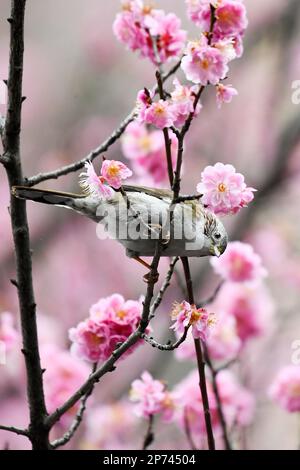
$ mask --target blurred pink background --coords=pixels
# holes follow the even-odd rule
[[[300,9],[294,0],[245,0],[250,23],[246,33],[244,56],[230,67],[230,82],[239,90],[239,96],[219,111],[210,90],[205,94],[201,115],[194,124],[187,140],[182,191],[193,193],[203,168],[218,161],[234,164],[245,177],[248,184],[258,189],[257,200],[239,216],[225,218],[224,223],[232,238],[248,240],[260,255],[269,273],[266,281],[275,309],[275,315],[265,334],[250,341],[238,364],[233,366],[241,380],[255,395],[257,402],[254,420],[243,435],[248,449],[295,449],[299,443],[297,416],[286,413],[270,402],[266,390],[280,366],[291,363],[292,343],[300,337],[300,277],[299,204],[300,134],[294,139],[292,130],[300,119],[300,106],[292,103],[292,82],[300,79]],[[125,49],[112,34],[112,23],[120,7],[119,1],[53,0],[49,2],[28,1],[26,16],[24,94],[27,98],[23,105],[22,154],[25,175],[30,176],[80,159],[105,139],[132,109],[139,89],[154,84],[154,70],[151,64]],[[34,284],[38,308],[41,343],[53,342],[62,348],[69,348],[67,330],[87,316],[89,307],[100,298],[119,292],[127,299],[138,299],[145,291],[143,280],[144,269],[125,257],[124,249],[113,241],[96,239],[96,225],[75,213],[29,203],[28,208],[33,256]],[[144,369],[175,386],[194,366],[192,361],[179,362],[173,353],[162,353],[144,344],[136,353],[119,364],[116,373],[106,375],[97,387],[91,406],[102,406],[101,426],[107,426],[113,436],[121,431],[117,429],[121,420],[129,425],[133,448],[139,448],[144,424],[117,401],[126,400],[130,384]],[[24,374],[21,353],[15,351],[0,368],[0,423],[21,426],[27,423]],[[9,280],[14,277],[14,258],[8,207],[9,197],[4,169],[0,167],[0,311],[11,311],[18,325],[18,311],[16,291]],[[196,259],[191,262],[198,299],[209,297],[219,281],[207,261]],[[174,300],[182,300],[178,288],[174,284],[167,293],[154,324],[155,335],[162,341],[169,338],[169,311]],[[2,0],[0,8],[0,80],[7,78],[9,30],[6,19],[9,15],[10,1]],[[86,423],[93,418],[88,415],[85,423],[69,448],[111,448],[114,438],[107,442],[102,435],[94,445],[90,435],[100,422]],[[196,27],[187,19],[184,1],[157,0],[157,6],[178,14],[191,39],[196,36]],[[177,428],[167,432],[162,424],[157,441],[162,448],[185,445]],[[42,186],[55,189],[79,191],[77,174],[72,174]],[[0,447],[29,448],[26,439],[0,431]],[[125,161],[119,141],[107,152],[106,157]],[[161,279],[167,268],[167,260],[162,260]],[[280,167],[272,181],[273,169]],[[101,161],[99,157],[95,162],[97,170]]]

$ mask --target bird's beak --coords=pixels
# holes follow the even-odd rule
[[[214,255],[218,257],[220,257],[222,253],[221,253],[220,249],[216,246],[214,245],[213,247]]]
[[[215,245],[212,243],[210,247],[210,252],[213,256],[220,257],[224,252],[226,248],[226,244]]]

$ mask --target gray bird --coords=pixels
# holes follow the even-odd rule
[[[147,263],[139,258],[143,256],[154,256],[158,237],[163,241],[162,256],[199,257],[210,256],[219,256],[225,251],[228,240],[226,231],[220,220],[202,205],[201,201],[195,198],[171,205],[173,194],[170,190],[164,190],[139,186],[130,186],[124,185],[122,191],[115,191],[110,199],[104,199],[95,195],[65,193],[63,192],[17,186],[12,189],[13,195],[19,198],[27,199],[46,204],[61,206],[72,209],[100,224],[104,228],[99,236],[105,232],[109,237],[117,240],[126,248],[127,256],[134,258],[145,266],[150,267]]]

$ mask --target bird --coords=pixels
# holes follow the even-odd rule
[[[133,185],[123,185],[121,190],[114,190],[111,197],[105,198],[92,194],[77,194],[36,188],[24,186],[13,186],[12,193],[15,197],[41,203],[65,207],[73,210],[91,219],[104,228],[98,232],[102,237],[103,233],[121,243],[126,250],[127,256],[136,260],[149,269],[152,267],[141,257],[150,257],[155,255],[158,239],[161,243],[161,256],[170,257],[190,257],[221,256],[227,247],[228,239],[225,227],[216,215],[203,206],[200,197],[181,197],[177,203],[173,204],[173,191],[166,189],[162,189]]]

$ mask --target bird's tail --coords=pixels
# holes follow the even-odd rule
[[[41,203],[53,205],[69,206],[72,205],[72,200],[77,199],[83,198],[86,196],[76,194],[57,191],[39,189],[37,188],[32,188],[24,186],[14,186],[12,189],[12,194],[16,197],[21,199],[32,200]]]

